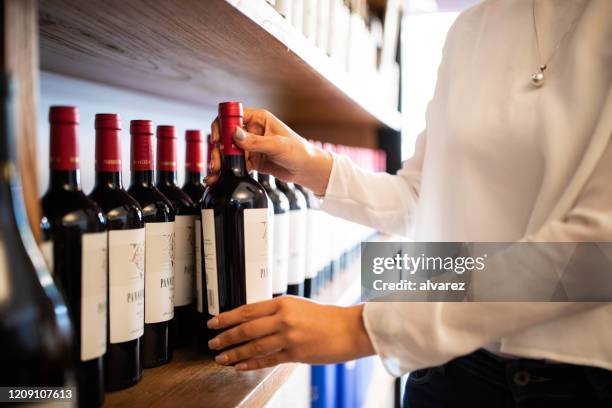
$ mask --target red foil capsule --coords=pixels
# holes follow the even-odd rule
[[[153,153],[153,123],[149,120],[132,120],[130,123],[131,145],[131,171],[143,171],[154,170]]]
[[[51,170],[66,171],[77,170],[79,167],[79,154],[77,132],[77,128],[79,121],[78,111],[76,107],[70,106],[52,106],[49,111],[50,135],[50,149],[49,166]]]
[[[96,171],[107,172],[121,172],[121,152],[120,131],[121,129],[120,116],[116,114],[102,113],[104,114],[96,114],[95,119],[96,141],[96,156],[95,167]]]
[[[165,125],[161,125],[157,127],[157,162],[156,169],[164,171],[176,171],[177,167],[176,138],[177,131],[175,126]]]
[[[235,145],[233,138],[236,127],[243,127],[243,110],[241,102],[224,102],[219,104],[218,110],[218,114],[220,133],[222,152],[225,155],[244,155],[244,151]]]
[[[199,130],[187,130],[185,134],[186,146],[186,155],[185,168],[187,172],[203,172],[206,164],[204,161],[204,141],[202,132]]]

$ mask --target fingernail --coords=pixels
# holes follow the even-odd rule
[[[220,342],[217,338],[213,338],[208,342],[208,346],[210,349],[214,349],[218,347],[220,343]]]
[[[222,364],[227,363],[229,359],[227,355],[225,354],[221,354],[217,356],[216,355],[215,360],[216,362]]]
[[[235,131],[234,138],[238,140],[243,141],[247,138],[247,134],[246,133],[241,127],[237,126],[235,129]]]
[[[216,317],[214,317],[208,321],[207,322],[207,327],[210,328],[215,328],[218,326],[219,322],[218,318]]]
[[[247,364],[245,363],[239,363],[234,366],[236,370],[242,371],[247,369]]]

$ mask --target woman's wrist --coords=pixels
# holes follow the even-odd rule
[[[350,350],[355,354],[349,358],[354,359],[369,356],[375,354],[375,351],[364,324],[363,317],[364,304],[360,304],[355,306],[346,307],[346,322],[348,326],[346,329],[350,336],[349,338],[352,343],[346,348]]]
[[[330,152],[324,150],[319,148],[314,148],[303,172],[296,176],[296,183],[301,185],[311,190],[316,196],[324,196],[329,182],[333,165],[333,158]]]

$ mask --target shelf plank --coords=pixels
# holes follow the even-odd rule
[[[288,122],[307,121],[349,123],[398,129],[402,120],[398,111],[387,106],[374,90],[366,88],[366,84],[351,77],[293,27],[264,0],[138,0],[122,1],[40,0],[40,52],[42,69],[61,74],[198,104],[213,109],[221,100],[242,100],[246,105],[266,107]]]
[[[107,393],[104,407],[122,407],[127,406],[150,407],[164,407],[177,405],[182,408],[197,407],[235,407],[246,408],[263,406],[289,377],[297,364],[284,364],[276,367],[249,372],[239,372],[230,367],[224,367],[217,364],[209,357],[194,349],[185,349],[175,352],[173,361],[166,365],[146,370],[142,380],[137,386],[121,391]]]

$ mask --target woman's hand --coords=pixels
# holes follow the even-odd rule
[[[272,175],[284,181],[297,183],[309,189],[319,196],[324,195],[331,171],[332,159],[329,153],[313,145],[301,137],[267,110],[244,108],[244,125],[245,129],[237,128],[234,137],[235,144],[245,150],[248,168]],[[208,175],[205,182],[209,185],[217,181],[221,165],[220,149],[216,146],[211,155]],[[220,139],[218,119],[215,119],[210,130],[213,143],[218,146]]]
[[[218,363],[225,365],[234,365],[237,370],[252,370],[272,366],[286,362],[301,362],[313,364],[324,364],[350,360],[374,354],[374,350],[364,327],[362,317],[363,305],[348,307],[341,307],[322,305],[306,299],[290,296],[283,296],[274,299],[245,305],[219,315],[208,321],[208,327],[214,329],[228,329],[209,342],[209,348],[216,350],[229,349],[218,355],[215,359]]]

